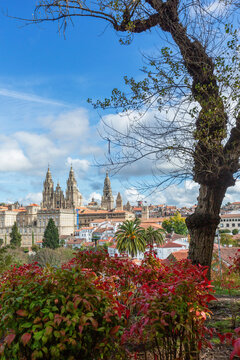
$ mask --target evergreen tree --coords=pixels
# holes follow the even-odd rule
[[[47,226],[45,230],[44,235],[42,246],[45,248],[47,247],[53,249],[60,247],[59,246],[59,236],[58,229],[55,224],[52,218],[50,218],[48,222]]]
[[[16,222],[15,222],[12,228],[12,230],[10,234],[10,244],[13,246],[20,247],[21,245],[21,235],[18,230],[18,228]]]
[[[35,243],[34,236],[34,232],[32,230],[32,247]]]

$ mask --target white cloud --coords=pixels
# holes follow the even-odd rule
[[[228,5],[226,2],[220,0],[215,0],[213,1],[212,1],[204,7],[204,9],[208,14],[216,16],[222,15],[226,12]]]
[[[40,204],[42,200],[42,193],[40,192],[36,192],[38,193],[29,193],[23,198],[19,199],[19,202],[24,205],[27,205],[31,203],[35,203],[39,205],[40,205]]]
[[[146,197],[144,195],[140,194],[138,190],[135,188],[131,187],[131,188],[125,190],[124,194],[124,198],[126,202],[129,201],[131,205],[132,204],[136,204],[138,200],[139,201],[142,200]]]
[[[89,170],[90,162],[88,160],[84,159],[74,159],[70,157],[68,157],[66,162],[66,166],[67,165],[71,166],[72,165],[74,169],[84,172],[87,172]]]
[[[92,192],[89,197],[88,202],[90,202],[94,197],[94,200],[98,202],[99,203],[101,203],[102,196],[101,194],[96,192]]]
[[[66,106],[66,105],[60,102],[55,101],[51,99],[42,98],[42,97],[32,94],[22,93],[24,92],[19,92],[3,88],[0,88],[0,96],[8,97],[11,98],[25,101],[30,102],[34,102],[38,103],[51,105],[58,106]]]
[[[88,114],[87,110],[83,109],[84,108],[80,108],[75,110],[67,112],[61,114],[55,119],[48,118],[47,121],[51,123],[48,124],[52,132],[53,136],[59,139],[66,140],[78,139],[78,142],[84,141],[89,132],[89,121]]]
[[[240,200],[240,180],[237,180],[235,184],[235,186],[231,187],[228,188],[226,195],[223,201],[223,205],[224,204],[228,202],[235,202]]]
[[[5,171],[3,172],[12,171],[22,171],[29,170],[31,167],[31,163],[25,155],[21,148],[19,146],[17,142],[12,139],[7,137],[1,136],[0,141],[1,141],[0,150],[0,171]]]
[[[13,138],[18,142],[19,146],[23,149],[25,153],[32,165],[32,169],[39,169],[47,166],[48,162],[52,163],[57,162],[61,159],[65,157],[67,153],[67,149],[59,146],[54,143],[47,135],[43,134],[38,134],[27,132],[18,132],[13,134]]]
[[[174,185],[169,186],[168,188],[162,191],[154,191],[149,195],[141,194],[138,190],[134,188],[130,188],[125,191],[124,196],[125,201],[128,201],[132,204],[136,204],[140,200],[146,201],[149,204],[160,204],[175,205],[179,207],[186,206],[191,206],[195,204],[197,200],[199,185],[193,182],[194,181],[186,180],[182,186]]]

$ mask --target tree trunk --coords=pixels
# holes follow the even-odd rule
[[[219,216],[221,205],[227,189],[227,187],[222,184],[220,185],[216,182],[215,186],[204,185],[200,185],[198,203],[195,212],[185,220],[189,231],[190,237],[189,257],[193,264],[199,264],[209,267],[208,277],[210,280],[211,270],[211,265],[214,239],[217,227],[220,221],[220,216]]]

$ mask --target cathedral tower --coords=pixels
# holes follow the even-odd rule
[[[148,220],[149,218],[149,207],[147,206],[142,206],[142,214],[141,216],[142,220]]]
[[[72,166],[71,167],[69,174],[69,177],[67,181],[66,200],[66,208],[74,208],[78,207],[82,205],[82,196],[79,191],[77,187],[77,184]]]
[[[53,208],[54,204],[54,185],[49,167],[48,168],[45,181],[44,182],[43,196],[42,207],[45,208],[49,209]]]
[[[116,209],[119,210],[123,210],[123,205],[122,198],[120,193],[119,191],[116,199]]]
[[[54,208],[61,209],[65,208],[65,201],[63,191],[62,191],[60,186],[58,182],[56,189],[54,193]]]
[[[111,185],[110,180],[108,176],[108,172],[107,170],[106,175],[104,182],[103,194],[101,202],[101,205],[102,209],[107,210],[112,210],[114,206],[114,200],[112,194]]]

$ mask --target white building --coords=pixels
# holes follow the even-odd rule
[[[185,246],[177,243],[175,242],[168,242],[163,245],[157,246],[156,248],[156,245],[153,249],[156,255],[159,259],[165,259],[172,253],[180,250],[185,249]]]
[[[95,229],[95,227],[91,226],[87,227],[83,227],[75,231],[75,236],[79,238],[80,239],[81,239],[85,242],[91,242],[92,240],[92,235]]]
[[[236,213],[234,214],[225,214],[221,215],[220,225],[219,223],[220,230],[221,229],[227,229],[231,231],[232,233],[232,230],[236,229],[240,230],[240,214],[236,214]]]

